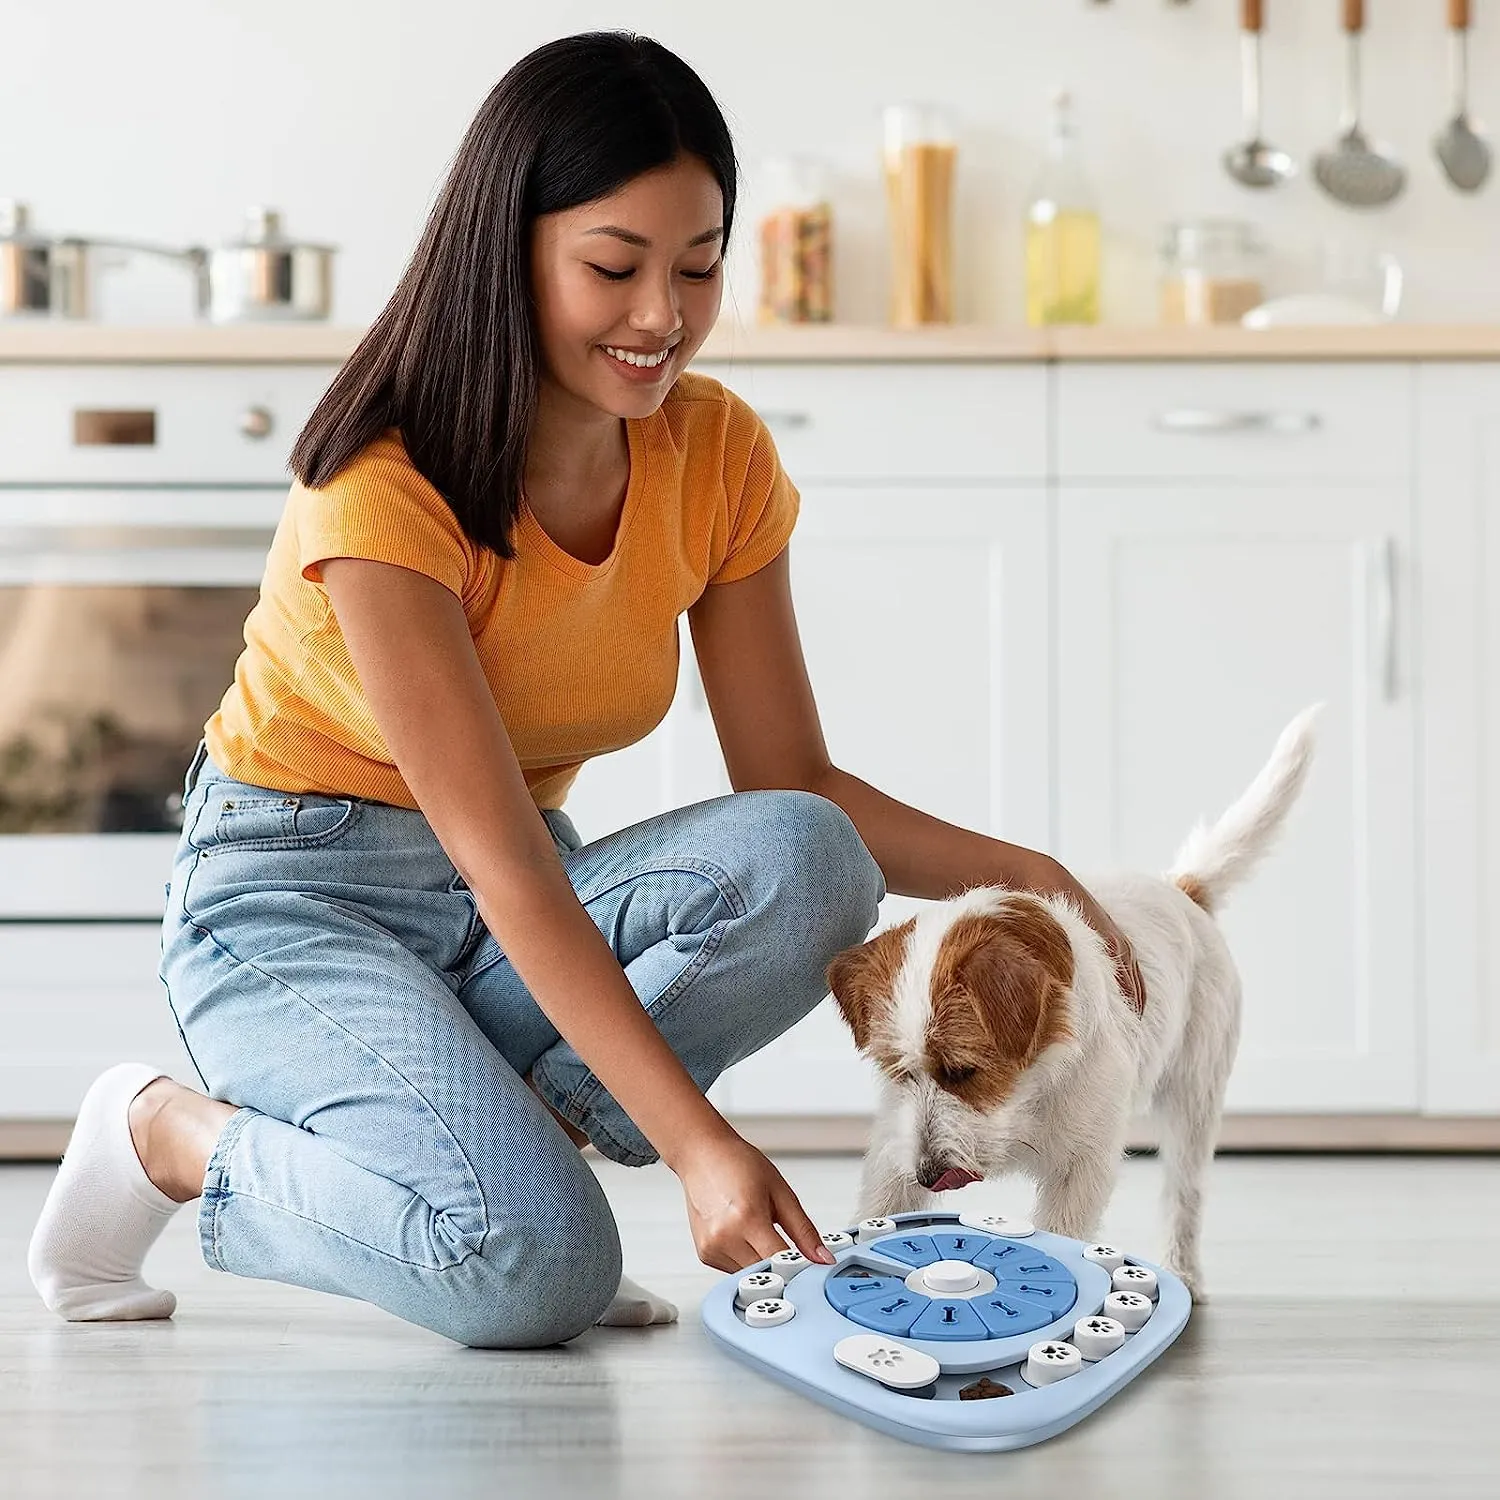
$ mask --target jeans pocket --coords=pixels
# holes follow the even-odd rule
[[[206,857],[232,850],[299,849],[328,846],[343,837],[358,819],[360,801],[321,794],[293,794],[265,791],[225,781],[212,786],[184,836],[189,847]]]

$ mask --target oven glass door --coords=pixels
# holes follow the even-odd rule
[[[272,491],[112,493],[8,492],[0,503],[0,920],[160,919],[172,853],[180,833],[182,779],[204,727],[231,682],[285,489]]]

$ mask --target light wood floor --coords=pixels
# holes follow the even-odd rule
[[[148,1275],[181,1298],[171,1323],[69,1326],[37,1301],[24,1271],[24,1246],[53,1169],[0,1167],[0,1495],[7,1500],[126,1496],[154,1500],[531,1497],[801,1500],[905,1495],[1067,1497],[1091,1500],[1493,1499],[1500,1494],[1500,1159],[1227,1157],[1214,1164],[1205,1263],[1212,1297],[1161,1361],[1091,1418],[1049,1443],[1008,1455],[930,1453],[865,1429],[754,1376],[713,1349],[696,1321],[696,1304],[715,1276],[696,1264],[671,1175],[598,1166],[619,1215],[631,1272],[683,1306],[681,1325],[646,1331],[596,1331],[563,1349],[521,1354],[466,1350],[350,1300],[212,1273],[199,1260],[190,1210],[176,1217],[148,1264]],[[1158,1250],[1155,1160],[1127,1162],[1106,1236],[1150,1258]],[[782,1166],[825,1228],[847,1223],[856,1166],[851,1158],[786,1158]],[[1025,1189],[971,1188],[961,1200],[1018,1213],[1030,1203]]]

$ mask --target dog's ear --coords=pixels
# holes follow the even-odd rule
[[[826,981],[859,1049],[866,1050],[874,1017],[881,1006],[888,1003],[905,954],[907,941],[914,929],[915,919],[910,917],[906,922],[880,933],[863,943],[843,950],[826,966]]]
[[[934,1012],[933,1039],[945,1044],[940,1050],[974,1060],[976,1053],[987,1053],[1008,1069],[1023,1069],[1049,1043],[1067,1034],[1066,1012],[1060,1002],[1072,985],[1074,974],[1072,947],[1066,932],[1041,902],[1029,897],[1013,897],[996,913],[978,913],[957,923],[944,940],[933,975]],[[957,1003],[965,993],[972,999],[972,1008]],[[982,1040],[973,1034],[977,1024],[988,1035]]]

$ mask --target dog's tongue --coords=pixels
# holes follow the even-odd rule
[[[932,1191],[941,1193],[960,1189],[981,1180],[978,1174],[959,1169],[948,1169],[932,1186]]]

